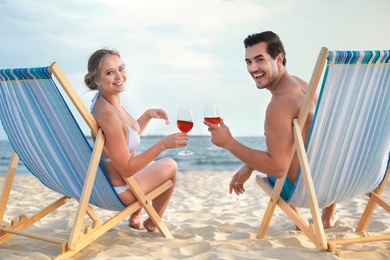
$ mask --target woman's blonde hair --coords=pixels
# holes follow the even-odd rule
[[[96,82],[98,78],[99,73],[101,66],[102,61],[106,56],[111,55],[116,55],[120,58],[120,55],[118,51],[114,49],[103,48],[94,52],[90,57],[88,61],[88,66],[87,64],[88,72],[84,77],[84,81],[87,87],[91,90],[96,90],[97,86]]]

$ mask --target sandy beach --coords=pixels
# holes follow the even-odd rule
[[[234,172],[226,171],[180,172],[174,195],[163,219],[175,238],[167,240],[158,234],[129,229],[125,220],[77,254],[73,259],[219,259],[287,259],[291,260],[312,259],[340,259],[333,254],[316,250],[309,240],[298,230],[279,208],[276,211],[265,240],[255,239],[262,217],[269,199],[254,181],[254,174],[246,186],[246,194],[239,196],[228,194],[228,184]],[[17,176],[14,185],[6,215],[5,222],[17,216],[20,209],[24,209],[29,216],[42,206],[60,196],[46,188],[32,176]],[[58,246],[41,241],[20,237],[15,237],[0,245],[0,259],[49,259],[58,254]],[[338,205],[338,213],[342,224],[326,231],[330,238],[354,237],[353,231],[367,200],[364,195],[353,200]],[[55,213],[50,215],[29,230],[43,234],[48,234],[61,238],[67,238],[77,204],[72,202]],[[346,259],[390,259],[390,241],[384,241],[340,247],[344,253]],[[390,218],[386,211],[378,208],[370,223],[367,231],[371,234],[390,234]],[[109,217],[112,213],[108,211],[98,210],[102,217]],[[390,202],[390,189],[386,188],[385,197]],[[3,185],[4,177],[0,177],[0,185]]]

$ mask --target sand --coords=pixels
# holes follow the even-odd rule
[[[287,259],[291,260],[312,259],[341,259],[331,253],[318,251],[302,233],[296,230],[294,225],[280,209],[276,210],[265,240],[259,240],[255,238],[269,198],[254,181],[254,174],[246,185],[246,193],[240,196],[228,194],[228,184],[234,172],[226,172],[203,171],[201,172],[188,172],[179,174],[175,192],[163,219],[175,239],[165,239],[158,234],[130,229],[125,220],[74,256],[74,259],[216,259]],[[22,208],[29,217],[40,207],[60,196],[58,194],[46,188],[32,176],[17,176],[6,213],[5,222],[17,216]],[[0,259],[49,259],[58,254],[59,246],[50,243],[21,237],[15,237],[0,245]],[[54,212],[28,230],[66,239],[73,221],[73,217],[77,206],[75,202],[67,205],[55,213]],[[367,200],[364,195],[353,200],[338,205],[337,211],[340,217],[341,224],[326,231],[330,238],[353,237],[353,231]],[[345,246],[341,247],[346,259],[390,259],[390,241],[384,241]],[[389,213],[378,207],[368,227],[369,234],[390,234],[390,222]],[[97,210],[102,218],[108,217],[113,213],[103,210]],[[390,189],[387,188],[384,196],[390,202]],[[3,185],[4,177],[0,177],[0,185]],[[306,209],[303,214],[309,214]]]

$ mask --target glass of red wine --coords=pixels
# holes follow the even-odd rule
[[[180,108],[178,112],[177,119],[177,125],[179,130],[184,133],[188,133],[193,127],[193,117],[191,109],[185,108]],[[187,146],[185,146],[184,150],[179,152],[178,154],[184,156],[188,156],[193,154],[193,152],[188,150],[187,151]]]
[[[207,123],[208,122],[218,125],[219,124],[221,120],[219,110],[219,108],[217,104],[211,104],[211,103],[205,105],[204,114],[204,119]],[[209,150],[215,150],[220,149],[220,148],[214,145],[211,145],[213,146],[206,148]]]

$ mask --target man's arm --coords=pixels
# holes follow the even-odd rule
[[[292,129],[292,120],[295,115],[296,109],[292,103],[285,99],[273,100],[275,101],[271,101],[267,109],[265,122],[266,128],[266,140],[267,150],[264,151],[252,149],[242,144],[232,137],[229,129],[222,120],[221,127],[205,123],[209,126],[209,130],[212,134],[212,142],[217,145],[229,151],[248,166],[265,174],[279,178],[284,176],[288,172],[295,150]]]

